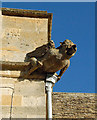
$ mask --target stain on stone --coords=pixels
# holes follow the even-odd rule
[[[27,43],[26,46],[29,46]]]

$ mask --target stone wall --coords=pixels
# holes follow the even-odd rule
[[[32,51],[36,48],[45,44],[48,42],[48,19],[40,18],[30,18],[24,17],[8,16],[2,16],[2,48],[1,47],[0,49],[2,49],[2,55],[0,58],[3,60],[1,61],[11,61],[20,62],[24,62],[25,57],[27,53]]]
[[[78,117],[78,120],[82,118],[86,119],[84,118],[88,118],[87,119],[93,118],[93,119],[97,117],[97,105],[96,101],[97,103],[97,97],[96,99],[95,94],[91,93],[62,93],[58,92],[60,93],[55,92],[54,94],[53,92],[53,118],[62,118],[77,119]]]
[[[2,91],[2,99],[1,103],[2,107],[2,118],[33,118],[45,118],[46,116],[46,104],[45,89],[45,85],[44,81],[35,80],[31,80],[25,79],[25,80],[13,78],[10,78],[2,77],[0,80],[2,79],[2,85],[0,86]]]
[[[23,75],[25,74],[25,71],[21,71],[21,67],[25,60],[26,54],[47,43],[50,39],[50,37],[52,14],[49,13],[49,14],[45,11],[24,10],[18,9],[2,8],[2,17],[0,20],[3,19],[0,22],[2,25],[2,37],[0,40],[1,43],[2,41],[2,45],[0,47],[0,65],[2,62],[2,68],[0,71],[0,91],[2,92],[0,97],[2,98],[0,102],[0,106],[3,108],[0,111],[0,118],[46,118],[46,102],[45,85],[44,76],[42,76],[41,80],[40,78],[34,79],[33,76],[25,78]],[[15,65],[16,66],[18,67],[16,69]]]

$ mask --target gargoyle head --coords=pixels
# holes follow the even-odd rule
[[[65,53],[65,57],[68,58],[72,58],[70,57],[74,56],[75,52],[76,54],[77,49],[76,44],[75,44],[70,40],[66,39],[64,42],[60,42],[62,51],[66,52]]]

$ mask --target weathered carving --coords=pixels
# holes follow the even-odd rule
[[[31,52],[26,55],[26,60],[24,61],[30,62],[30,64],[28,68],[28,73],[26,74],[30,75],[34,73],[32,72],[47,73],[54,73],[60,70],[61,70],[58,76],[58,80],[60,79],[63,74],[69,66],[70,64],[70,60],[69,60],[76,52],[77,48],[75,44],[71,41],[67,39],[63,42],[60,42],[61,45],[58,47],[56,49],[53,41],[50,41],[49,43],[38,48],[36,48],[36,50]]]

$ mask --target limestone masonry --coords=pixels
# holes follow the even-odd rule
[[[27,78],[23,78],[23,74],[21,77],[22,72],[23,73],[21,70],[21,64],[23,64],[27,53],[42,45],[47,43],[50,39],[52,14],[45,12],[47,11],[42,11],[24,10],[18,9],[2,8],[2,17],[1,15],[2,23],[2,39],[0,39],[2,42],[2,46],[0,46],[0,52],[3,54],[0,54],[0,61],[3,61],[2,70],[0,70],[0,79],[1,83],[0,85],[0,89],[2,92],[2,99],[0,102],[1,107],[2,105],[2,109],[0,114],[0,118],[46,118],[46,103],[45,84],[45,80],[44,78],[38,79]],[[18,66],[17,69],[12,69],[11,64],[12,66],[12,62],[14,62],[14,66],[16,68],[15,66]],[[17,63],[22,63],[18,65],[17,64]]]

